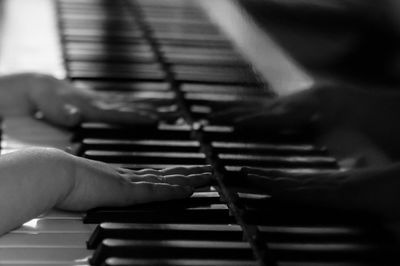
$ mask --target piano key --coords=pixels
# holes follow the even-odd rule
[[[162,40],[166,39],[169,40],[179,40],[179,43],[181,40],[186,41],[186,40],[193,41],[202,41],[206,40],[211,42],[220,43],[225,41],[225,37],[215,34],[195,34],[197,33],[187,34],[176,33],[170,32],[172,33],[166,32],[153,32],[152,34],[155,39],[157,40],[161,39]]]
[[[64,35],[81,36],[95,37],[106,36],[110,38],[139,38],[143,36],[142,32],[138,30],[135,31],[131,29],[132,30],[121,30],[121,29],[117,31],[113,30],[114,31],[107,31],[107,29],[101,29],[97,30],[93,29],[77,29],[73,29],[65,28],[64,31]]]
[[[326,155],[328,150],[324,147],[317,147],[311,144],[281,144],[261,142],[236,142],[212,141],[211,146],[216,153],[229,153],[252,154],[258,154],[281,155]]]
[[[155,161],[159,163],[171,163],[194,164],[192,165],[201,164],[206,164],[206,159],[204,153],[194,152],[163,152],[159,151],[153,152],[114,151],[93,150],[88,150],[83,153],[83,157],[90,159],[95,160],[113,163],[133,163],[131,162],[140,163],[150,163]]]
[[[233,126],[225,125],[207,125],[202,127],[202,131],[204,134],[204,138],[211,141],[231,141],[235,140],[236,141],[240,140],[242,141],[246,141],[250,139],[254,141],[265,141],[279,143],[300,143],[302,144],[311,142],[313,138],[313,135],[307,132],[302,132],[298,130],[278,130],[258,128],[245,127],[241,128],[234,128]]]
[[[58,214],[56,218],[54,213],[52,214],[46,214],[46,216],[41,218],[36,218],[29,221],[19,228],[13,231],[12,233],[16,233],[22,235],[26,234],[51,233],[58,233],[62,234],[67,233],[73,233],[84,234],[91,233],[95,227],[91,225],[82,223],[82,215],[79,215],[79,218],[75,219],[71,219],[71,215],[68,214],[68,217],[60,217]]]
[[[85,242],[90,236],[90,232],[84,233],[45,233],[41,232],[41,233],[30,234],[12,233],[8,234],[4,236],[0,239],[0,249],[5,248],[32,248],[39,247],[46,248],[44,247],[51,248],[59,247],[62,248],[85,248]]]
[[[117,138],[126,139],[135,139],[139,138],[156,139],[176,139],[189,140],[191,136],[191,127],[187,125],[171,125],[160,123],[157,125],[150,124],[148,125],[136,125],[133,127],[124,127],[116,125],[107,124],[101,123],[82,123],[79,129],[77,130],[76,139],[85,138],[98,138],[113,139]]]
[[[239,154],[230,154],[222,153],[217,155],[220,161],[225,164],[235,165],[258,166],[269,167],[267,166],[278,167],[310,167],[315,166],[321,168],[326,168],[337,169],[337,163],[335,159],[330,157],[318,156],[274,156],[246,154],[245,155]]]
[[[232,222],[227,206],[223,204],[221,204],[219,195],[215,192],[196,192],[190,198],[182,200],[174,200],[163,202],[143,204],[124,208],[101,208],[90,210],[83,219],[85,223],[115,222],[156,223],[157,221],[167,223],[192,223],[190,224],[203,223],[209,224],[216,223],[228,223]]]
[[[264,93],[267,95],[271,95],[271,92],[266,90],[264,87],[239,86],[235,85],[223,85],[197,84],[183,83],[180,88],[182,92],[189,93],[208,93],[227,94],[254,95],[258,95]]]
[[[225,107],[230,107],[236,104],[240,105],[241,104],[247,104],[254,103],[255,105],[264,103],[266,101],[265,94],[244,95],[234,94],[229,94],[207,93],[185,93],[184,97],[186,101],[190,104],[199,105],[207,105],[212,107],[215,105],[225,105]]]
[[[148,43],[145,39],[141,38],[115,38],[108,36],[105,35],[101,36],[97,36],[91,35],[93,36],[79,35],[65,35],[60,37],[65,42],[87,43],[99,43],[97,42],[118,44],[124,45],[129,44],[135,45]]]
[[[302,177],[306,176],[310,174],[319,174],[323,175],[339,171],[336,169],[328,169],[315,167],[311,168],[298,168],[292,169],[288,168],[270,167],[251,167],[254,169],[260,169],[265,175],[273,177]],[[230,175],[243,175],[242,170],[242,166],[226,165],[224,167],[225,172],[229,174]]]
[[[169,84],[165,82],[109,82],[105,81],[83,80],[78,80],[78,79],[72,82],[76,87],[84,88],[99,91],[139,91],[148,91],[146,92],[155,91],[160,91],[160,92],[164,91],[169,92],[170,88]]]
[[[150,139],[140,140],[109,139],[108,140],[102,139],[95,139],[87,138],[82,140],[82,151],[91,150],[103,150],[126,151],[169,151],[173,150],[175,151],[198,152],[200,148],[200,143],[197,141],[193,141],[159,140]]]
[[[218,40],[198,39],[188,39],[168,38],[170,39],[167,38],[163,39],[156,39],[155,42],[159,45],[169,45],[187,47],[231,47],[231,45],[228,40]]]
[[[229,211],[226,205],[220,204],[213,204],[208,206],[179,209],[171,207],[169,210],[161,209],[156,210],[136,209],[135,208],[129,209],[128,208],[122,209],[97,209],[88,211],[88,212],[84,218],[85,223],[117,222],[144,223],[204,223],[208,224],[212,223],[221,224],[225,224],[234,222],[233,217],[229,216]]]
[[[140,51],[135,53],[136,52],[124,52],[118,51],[114,52],[104,51],[94,51],[70,50],[66,52],[66,61],[90,61],[97,62],[95,61],[102,62],[123,62],[130,63],[128,62],[139,63],[152,63],[156,61],[156,56],[151,52],[144,52]]]
[[[152,31],[165,32],[195,32],[212,34],[216,34],[220,33],[220,30],[213,25],[211,24],[198,24],[170,23],[172,22],[164,23],[158,23],[152,22],[154,23],[151,23],[150,27]],[[219,49],[223,54],[227,50]],[[167,51],[161,47],[160,51]]]
[[[34,247],[20,248],[16,247],[2,248],[0,250],[0,264],[5,265],[32,265],[72,265],[76,266],[81,265],[87,265],[88,259],[92,252],[88,250],[84,249],[80,247],[43,247],[37,246],[39,247]]]
[[[175,240],[153,241],[149,240],[145,241],[126,240],[106,239],[102,243],[92,256],[90,264],[99,265],[109,257],[140,258],[174,258],[178,257],[183,258],[196,258],[201,259],[205,257],[212,259],[238,259],[247,260],[253,257],[252,251],[248,243],[244,242],[212,241],[187,241]]]
[[[68,51],[75,51],[73,50],[86,51],[88,52],[93,51],[100,51],[108,53],[130,53],[135,52],[137,53],[142,52],[147,53],[152,51],[152,50],[149,44],[144,44],[146,43],[134,45],[112,44],[113,43],[108,44],[102,43],[80,43],[76,42],[76,43],[72,42],[74,43],[69,43],[65,45],[64,44],[64,49]]]
[[[142,73],[161,71],[161,66],[157,63],[151,63],[147,64],[141,63],[133,64],[135,63],[109,63],[93,62],[77,61],[67,63],[70,70],[99,70],[112,71],[112,70],[124,72],[144,72]]]
[[[95,230],[91,236],[87,244],[90,249],[96,248],[103,240],[108,238],[119,239],[148,240],[160,240],[164,239],[187,240],[210,240],[241,241],[243,238],[243,234],[240,226],[236,225],[206,224],[160,224],[112,223],[101,223]]]

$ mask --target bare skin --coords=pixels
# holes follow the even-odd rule
[[[355,88],[329,85],[311,89],[289,96],[274,100],[258,107],[234,108],[215,114],[211,117],[214,121],[230,121],[239,126],[259,126],[264,128],[313,126],[317,126],[321,133],[343,127],[360,130],[364,132],[374,141],[385,147],[390,143],[390,151],[396,150],[400,152],[400,142],[398,138],[400,134],[400,126],[398,122],[400,111],[400,92],[389,92],[367,91]],[[261,190],[275,197],[295,202],[300,201],[310,204],[316,204],[339,208],[366,211],[384,218],[388,221],[400,222],[400,211],[398,207],[400,203],[400,167],[398,163],[393,163],[389,165],[380,167],[339,171],[327,174],[306,174],[293,177],[274,177],[260,170],[248,168],[243,169],[245,176],[254,189]]]
[[[138,124],[152,124],[161,119],[170,119],[176,117],[175,109],[162,106],[155,101],[150,103],[137,100],[128,97],[126,93],[122,98],[115,94],[107,93],[93,92],[86,89],[75,87],[68,81],[57,79],[51,76],[39,74],[27,73],[0,77],[0,112],[3,117],[8,116],[32,116],[35,112],[40,112],[44,119],[53,124],[66,127],[73,127],[84,121],[103,122],[129,125]]]
[[[0,222],[0,235],[5,233],[19,226],[23,223],[53,208],[74,211],[82,211],[101,206],[121,206],[189,197],[195,188],[207,185],[211,180],[211,170],[210,166],[190,167],[179,167],[161,170],[147,169],[136,171],[113,167],[107,164],[78,157],[54,148],[30,148],[3,155],[0,159]],[[167,108],[159,111],[156,101],[149,104],[133,100],[120,99],[116,101],[115,96],[111,101],[109,96],[99,95],[86,90],[74,87],[68,82],[44,75],[34,74],[20,74],[0,77],[0,113],[3,118],[17,117],[30,118],[37,112],[41,112],[45,120],[62,127],[72,127],[83,121],[94,121],[124,124],[150,124],[164,118],[176,115]]]

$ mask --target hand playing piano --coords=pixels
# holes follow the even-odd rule
[[[64,80],[60,80],[50,76],[30,73],[4,76],[0,78],[0,114],[3,116],[30,116],[34,114],[39,114],[46,120],[54,124],[67,127],[73,127],[84,121],[101,122],[121,124],[152,124],[161,119],[173,119],[177,117],[175,109],[162,106],[155,101],[151,102],[147,101],[143,102],[136,100],[129,99],[127,96],[118,98],[114,95],[103,93],[95,93],[87,89],[74,87],[70,82]]]
[[[400,210],[398,206],[400,205],[400,164],[394,164],[388,167],[342,171],[320,174],[299,174],[295,176],[276,176],[264,170],[251,168],[243,168],[242,171],[245,177],[245,181],[256,191],[266,193],[277,199],[295,203],[302,203],[310,205],[334,208],[353,211],[363,211],[377,216],[382,218],[387,222],[393,223],[400,222]]]
[[[279,98],[266,100],[263,104],[230,108],[213,114],[209,118],[212,123],[234,124],[236,128],[251,128],[268,133],[272,130],[287,129],[303,129],[311,128],[317,133],[322,135],[328,132],[344,130],[361,132],[386,152],[392,156],[396,154],[400,156],[400,141],[398,137],[400,133],[400,125],[398,121],[400,117],[400,93],[393,90],[385,91],[361,89],[340,84],[328,84],[314,87],[294,94]]]
[[[124,206],[155,201],[168,200],[189,197],[193,192],[194,188],[209,185],[211,178],[211,170],[210,166],[192,167],[179,167],[161,170],[147,169],[136,171],[113,167],[107,164],[77,157],[53,148],[31,148],[22,151],[2,155],[0,162],[1,175],[0,182],[0,235],[10,230],[54,207],[72,211],[81,211],[100,206]]]

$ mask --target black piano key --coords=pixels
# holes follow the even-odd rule
[[[237,57],[232,57],[220,55],[212,56],[214,55],[207,55],[185,54],[164,54],[164,59],[168,64],[177,65],[183,64],[184,65],[191,65],[189,64],[196,65],[219,66],[227,67],[232,66],[236,67],[239,66],[245,66],[247,65],[241,58]]]
[[[247,127],[239,128],[235,128],[234,126],[226,125],[207,125],[202,127],[202,131],[205,139],[211,141],[246,141],[250,140],[255,141],[260,141],[291,144],[296,143],[298,144],[311,143],[314,135],[308,132],[301,131],[297,130],[277,130],[258,128]]]
[[[150,168],[151,169],[163,169],[168,168],[179,167],[186,166],[184,167],[195,166],[199,166],[197,163],[196,165],[190,164],[182,164],[184,163],[177,164],[175,163],[165,164],[154,162],[150,162],[152,163],[108,163],[111,165],[115,167],[125,168],[129,169],[138,170],[146,168],[146,169]]]
[[[211,146],[216,153],[227,153],[250,154],[280,155],[326,155],[328,150],[324,147],[317,147],[311,144],[282,144],[259,142],[233,142],[215,141],[211,143]]]
[[[113,13],[115,14],[105,12],[101,13],[94,14],[76,13],[72,13],[68,12],[70,13],[60,13],[60,18],[63,20],[78,20],[99,21],[113,21],[130,23],[133,19],[131,17],[125,14],[118,13],[118,14]]]
[[[72,61],[74,62],[68,62],[67,67],[69,71],[69,77],[73,79],[113,79],[136,80],[164,80],[166,76],[165,72],[161,70],[159,64],[134,64],[130,63],[124,64],[119,63],[107,64],[100,62]]]
[[[226,85],[219,85],[203,84],[183,83],[180,87],[181,91],[188,93],[207,93],[228,94],[251,95],[265,94],[270,96],[271,92],[264,87],[248,86]]]
[[[87,29],[81,28],[75,29],[64,28],[63,32],[64,36],[84,36],[97,38],[96,37],[106,36],[110,38],[121,39],[127,38],[128,39],[135,38],[139,38],[143,37],[143,32],[139,30],[132,30],[134,29],[126,30],[116,30],[98,29],[100,30],[92,29]]]
[[[245,68],[216,67],[204,66],[182,65],[172,65],[172,71],[178,81],[185,82],[213,83],[221,84],[255,84],[260,83],[254,75],[249,69]]]
[[[106,259],[111,257],[134,258],[182,258],[201,259],[205,258],[214,259],[229,259],[246,260],[254,258],[249,244],[245,242],[217,241],[194,241],[172,240],[166,240],[154,241],[150,240],[144,241],[127,240],[105,239],[102,243],[96,250],[89,262],[93,265],[101,265]]]
[[[204,105],[213,107],[215,106],[222,108],[222,107],[229,108],[233,105],[240,105],[245,104],[250,105],[248,104],[254,103],[255,105],[260,104],[266,101],[266,94],[261,93],[252,95],[235,94],[233,93],[229,94],[207,93],[201,92],[203,93],[185,93],[184,97],[186,101],[190,104],[199,105]]]
[[[195,152],[180,152],[152,151],[154,152],[146,151],[141,152],[137,151],[115,151],[93,150],[88,150],[83,153],[83,157],[90,159],[112,163],[147,163],[156,162],[166,164],[170,163],[174,164],[178,163],[187,164],[206,164],[205,156],[203,153]]]
[[[134,52],[138,53],[141,52],[149,52],[153,50],[150,45],[146,40],[142,40],[142,43],[134,44],[107,43],[97,42],[70,42],[64,44],[64,49],[67,50],[98,51],[117,52],[121,52],[125,53]]]
[[[303,177],[309,174],[322,174],[322,175],[335,172],[339,169],[330,169],[314,167],[312,168],[297,168],[289,169],[291,168],[268,167],[251,167],[254,169],[258,169],[262,171],[263,175],[273,177]],[[243,176],[242,170],[243,166],[225,165],[224,170],[227,175]]]
[[[132,70],[127,72],[121,72],[117,70],[111,71],[113,70],[89,69],[84,70],[71,70],[69,73],[69,78],[74,79],[93,79],[102,80],[100,79],[109,80],[125,80],[132,81],[136,80],[145,81],[156,81],[161,80],[159,81],[165,80],[166,76],[165,73],[156,71],[152,72],[144,72]]]
[[[200,33],[213,34],[219,34],[220,30],[214,26],[215,25],[205,23],[203,24],[198,24],[174,23],[168,22],[170,23],[151,23],[150,28],[152,31],[159,32],[179,32],[185,34],[183,33],[192,32]],[[162,46],[160,51],[170,51],[169,49],[165,50]],[[220,49],[219,49],[219,51],[224,51]]]
[[[194,40],[190,39],[181,40],[179,39],[156,39],[155,42],[159,45],[170,45],[186,47],[217,47],[226,48],[232,47],[231,43],[227,40],[223,40],[223,39],[219,40],[215,40],[197,39]]]
[[[156,125],[152,124],[146,125],[135,125],[132,127],[126,127],[115,125],[100,123],[83,123],[77,130],[76,139],[87,138],[98,138],[113,139],[117,138],[126,139],[136,139],[140,138],[145,139],[174,139],[191,140],[191,130],[190,126],[186,125],[171,125],[160,123]]]
[[[226,39],[224,36],[217,34],[205,34],[195,33],[187,34],[183,35],[179,33],[169,32],[153,32],[152,34],[155,40],[169,40],[198,41],[202,41],[206,40],[211,42],[212,43],[220,43],[226,41]]]
[[[128,44],[134,45],[143,44],[147,43],[147,40],[142,38],[115,38],[108,36],[104,35],[102,36],[98,36],[90,35],[92,36],[80,35],[63,35],[65,36],[61,36],[62,40],[65,42],[87,43],[109,43],[125,45]]]
[[[66,56],[65,58],[67,62],[74,61],[97,62],[108,62],[113,63],[111,62],[142,63],[151,63],[156,62],[156,56],[151,52],[141,52],[143,51],[135,52],[126,52],[116,51],[110,52],[106,50],[101,51],[101,50],[96,51],[94,50],[90,51],[80,50],[67,50],[65,54]]]
[[[288,156],[281,156],[250,154],[234,154],[222,153],[217,155],[218,160],[223,164],[236,165],[248,166],[277,167],[287,167],[291,168],[300,167],[317,167],[322,168],[337,169],[337,163],[335,159],[331,157],[321,156],[313,156],[309,155],[299,156],[292,155]]]
[[[140,27],[137,23],[131,22],[133,23],[123,23],[127,21],[109,20],[102,20],[74,19],[65,19],[62,23],[63,28],[69,28],[73,29],[74,28],[97,29],[97,30],[104,29],[111,30],[115,29],[124,30],[132,30],[136,31],[140,29]],[[65,44],[64,47],[69,47],[70,44]]]
[[[160,240],[164,239],[179,240],[204,240],[241,241],[243,238],[243,234],[240,226],[236,225],[206,224],[157,224],[115,223],[102,223],[96,227],[87,243],[88,249],[95,249],[103,240],[108,238],[119,239],[146,240]]]
[[[178,209],[171,209],[167,210],[163,209],[159,210],[151,209],[152,210],[140,209],[97,209],[88,211],[84,219],[84,223],[118,222],[139,223],[204,223],[208,224],[210,223],[225,224],[234,222],[234,219],[229,215],[229,211],[226,205],[220,204],[209,205],[209,206]]]
[[[99,208],[88,211],[84,219],[84,223],[118,222],[127,223],[125,222],[144,223],[192,223],[211,224],[232,223],[233,220],[229,213],[227,206],[221,203],[218,193],[214,192],[196,192],[193,196],[187,199],[179,200],[173,200],[165,202],[151,203],[122,208]]]
[[[113,82],[103,81],[85,80],[81,80],[77,79],[73,81],[74,85],[78,87],[83,88],[99,91],[119,91],[123,92],[138,91],[145,91],[149,92],[153,91],[166,92],[170,93],[170,85],[165,82]]]
[[[135,140],[113,139],[95,139],[87,138],[82,140],[82,151],[91,150],[98,150],[121,151],[158,151],[162,152],[169,151],[195,152],[199,152],[200,148],[200,143],[197,141],[168,140],[145,139]]]
[[[107,266],[152,266],[156,265],[161,266],[172,266],[170,265],[179,266],[255,266],[259,265],[258,262],[250,260],[240,260],[218,259],[220,260],[202,258],[204,259],[183,259],[179,258],[171,259],[144,259],[114,258],[110,258],[105,261],[104,265]],[[361,266],[359,265],[345,265],[348,266]]]

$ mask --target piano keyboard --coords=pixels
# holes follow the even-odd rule
[[[233,106],[256,104],[268,97],[274,97],[274,93],[266,82],[240,54],[225,35],[210,19],[196,1],[184,0],[56,0],[63,53],[68,77],[76,86],[102,93],[151,101],[156,99],[162,103],[176,105],[180,118],[175,121],[161,121],[156,125],[140,125],[129,127],[98,123],[83,123],[74,134],[74,142],[79,144],[77,155],[119,166],[135,169],[212,164],[217,182],[211,187],[198,190],[190,199],[119,208],[97,208],[84,214],[53,211],[0,238],[0,265],[180,265],[212,266],[281,265],[287,266],[302,265],[324,266],[337,265],[389,265],[393,258],[393,240],[374,219],[362,215],[278,202],[267,195],[249,192],[242,180],[240,169],[244,166],[257,167],[274,176],[295,176],[301,173],[337,171],[338,166],[327,150],[314,144],[312,132],[276,131],[262,132],[235,129],[233,125],[210,124],[207,118],[210,113]]]

